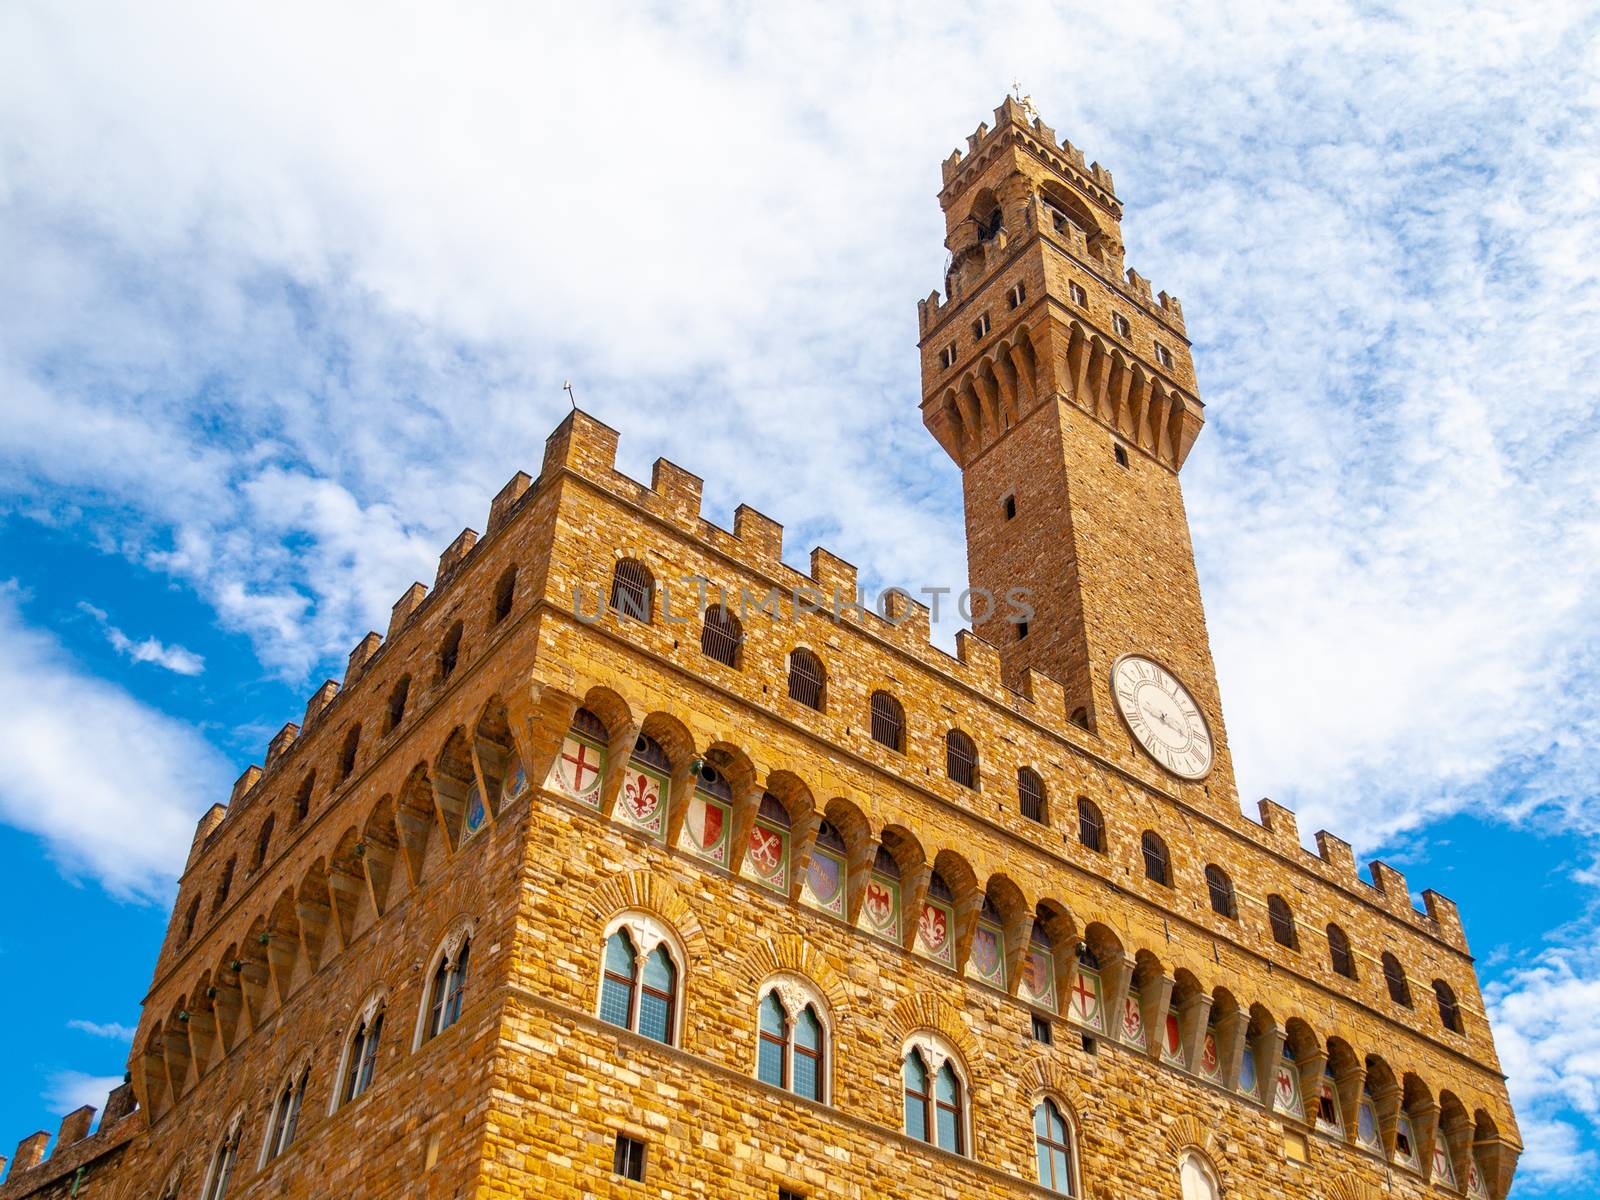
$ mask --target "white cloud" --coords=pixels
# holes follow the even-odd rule
[[[175,673],[188,676],[198,675],[204,671],[204,657],[177,645],[165,645],[152,635],[139,642],[129,637],[120,629],[110,624],[106,612],[86,602],[79,602],[78,609],[91,616],[102,628],[109,643],[121,654],[135,662],[155,664]]]
[[[93,1036],[114,1040],[131,1042],[136,1031],[134,1027],[124,1025],[117,1023],[100,1023],[82,1019],[72,1019],[67,1022],[67,1027]]]
[[[102,1110],[111,1091],[123,1083],[122,1076],[94,1076],[81,1072],[68,1070],[55,1073],[49,1077],[42,1099],[53,1113],[64,1115],[86,1105]]]
[[[1507,1073],[1525,1145],[1520,1169],[1533,1185],[1592,1176],[1600,1162],[1591,1140],[1600,1130],[1600,1031],[1592,1017],[1600,1006],[1600,946],[1590,922],[1586,939],[1566,940],[1486,989],[1485,997],[1503,1067]],[[1576,1131],[1580,1123],[1589,1129],[1590,1142],[1586,1145]]]
[[[49,636],[26,624],[18,608],[18,590],[15,583],[0,584],[0,694],[27,698],[27,704],[13,704],[0,728],[0,820],[40,837],[67,873],[93,877],[118,897],[165,902],[190,845],[197,816],[229,788],[230,771],[218,752],[187,726],[143,705],[121,689],[81,672]]]

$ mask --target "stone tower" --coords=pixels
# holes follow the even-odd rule
[[[1015,687],[1029,668],[1062,681],[1076,719],[1120,749],[1110,668],[1124,653],[1139,652],[1165,665],[1190,690],[1209,719],[1217,750],[1212,789],[1219,805],[1231,807],[1236,799],[1178,473],[1203,423],[1181,306],[1124,265],[1119,203],[1110,174],[1008,97],[996,112],[994,129],[982,125],[943,166],[942,206],[950,255],[945,300],[935,293],[919,305],[923,421],[962,470],[970,584],[998,597],[1015,587],[1027,588],[1036,616],[1025,625],[995,621],[981,631],[999,648],[1004,674]]]

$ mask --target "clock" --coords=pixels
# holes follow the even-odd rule
[[[1206,719],[1187,689],[1163,666],[1144,656],[1132,654],[1118,658],[1111,669],[1111,688],[1120,712],[1140,746],[1166,770],[1183,779],[1198,780],[1208,774],[1213,764],[1213,743]]]

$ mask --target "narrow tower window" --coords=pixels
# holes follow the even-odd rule
[[[1295,924],[1292,912],[1287,902],[1280,895],[1274,894],[1268,897],[1268,913],[1273,936],[1275,941],[1286,948],[1297,949],[1297,938]]]
[[[820,660],[809,649],[797,648],[791,652],[789,662],[788,691],[790,698],[819,711],[823,709],[824,672]]]
[[[740,648],[742,644],[742,626],[737,617],[724,605],[718,604],[708,608],[703,619],[701,646],[704,655],[729,667],[737,668]]]
[[[1026,298],[1025,284],[1019,282],[1008,291],[1008,306],[1012,309],[1016,309],[1022,306]]]
[[[652,621],[654,581],[653,576],[644,564],[634,559],[624,559],[618,563],[614,571],[610,599],[611,606],[620,618],[630,619],[648,624]]]
[[[1206,867],[1205,873],[1212,910],[1219,915],[1232,919],[1236,918],[1236,906],[1233,886],[1230,878],[1222,868],[1213,864]]]
[[[1356,979],[1357,975],[1353,956],[1348,937],[1341,927],[1336,924],[1328,924],[1326,931],[1330,956],[1330,965],[1334,972],[1347,978]]]
[[[1085,847],[1096,852],[1104,852],[1104,826],[1102,816],[1097,806],[1087,798],[1080,797],[1078,801],[1079,827],[1079,842]]]
[[[967,788],[976,788],[978,779],[977,750],[970,736],[959,730],[949,730],[946,737],[947,751],[947,774],[949,778]]]
[[[1087,307],[1087,295],[1085,289],[1075,282],[1069,282],[1068,286],[1069,296],[1072,303],[1080,307]]]
[[[495,594],[494,623],[498,624],[510,615],[514,603],[517,574],[517,569],[514,565],[507,568],[498,581]]]
[[[1435,980],[1432,985],[1436,995],[1441,1024],[1448,1030],[1457,1033],[1463,1032],[1462,1020],[1459,1005],[1453,990],[1444,980]]]
[[[1024,766],[1018,769],[1018,790],[1020,811],[1025,818],[1042,824],[1046,822],[1046,810],[1044,784],[1038,774],[1029,767]]]
[[[871,735],[874,740],[900,753],[904,753],[905,737],[905,720],[903,708],[897,700],[885,692],[879,691],[872,694],[870,703]]]
[[[1152,831],[1146,831],[1142,837],[1142,852],[1146,879],[1163,886],[1171,887],[1170,863],[1167,848],[1161,838]]]
[[[438,654],[438,681],[443,682],[449,679],[455,670],[458,663],[463,632],[462,622],[456,622],[445,636]]]
[[[1394,1002],[1407,1008],[1413,1007],[1408,983],[1403,968],[1393,953],[1385,951],[1382,957],[1382,966],[1389,995]]]

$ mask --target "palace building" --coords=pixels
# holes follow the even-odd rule
[[[1113,177],[1011,97],[942,166],[949,266],[943,289],[919,303],[923,423],[961,469],[971,586],[1001,596],[1025,588],[1029,611],[958,634],[954,657],[931,644],[929,611],[903,592],[860,607],[855,568],[819,547],[804,575],[784,563],[781,526],[746,506],[726,531],[700,515],[701,479],[663,459],[646,485],[616,471],[617,432],[576,410],[549,436],[536,480],[520,472],[494,496],[483,535],[467,529],[443,552],[432,588],[415,583],[351,653],[342,683],[326,682],[198,826],[143,1008],[125,1087],[18,1146],[0,1200],[471,1197],[903,1198],[1505,1198],[1521,1146],[1456,907],[1379,862],[1360,874],[1348,843],[1323,832],[1306,851],[1290,811],[1263,799],[1259,822],[1241,814],[1178,475],[1203,422],[1181,304],[1125,266]]]

